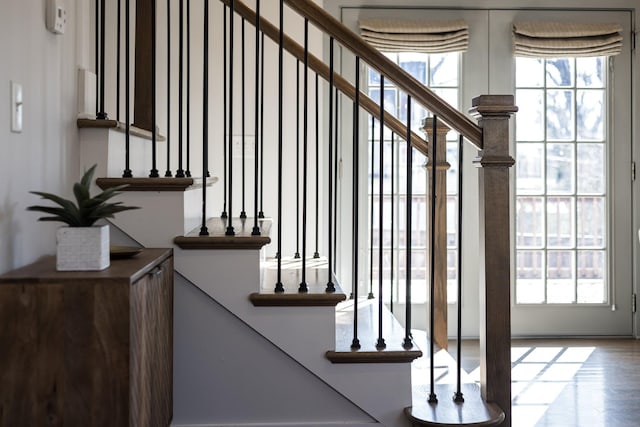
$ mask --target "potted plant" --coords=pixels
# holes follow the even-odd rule
[[[62,227],[57,230],[57,256],[56,263],[58,271],[97,270],[102,270],[110,266],[109,247],[109,234],[108,225],[94,226],[95,222],[101,219],[113,218],[115,213],[138,208],[138,207],[123,206],[121,202],[107,202],[113,197],[121,193],[118,191],[127,186],[127,184],[109,188],[94,196],[90,197],[90,187],[97,164],[93,166],[84,173],[80,182],[75,183],[73,187],[76,202],[61,197],[51,193],[32,191],[31,193],[53,202],[59,206],[44,206],[36,205],[28,207],[27,210],[42,212],[50,215],[39,218],[39,221],[57,221],[65,223],[68,227]]]

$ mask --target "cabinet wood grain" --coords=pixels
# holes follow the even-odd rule
[[[0,276],[0,427],[41,426],[169,426],[172,415],[172,362],[173,266],[172,249],[146,249],[134,258],[112,261],[110,268],[97,272],[56,272],[54,257],[46,257],[30,265]]]

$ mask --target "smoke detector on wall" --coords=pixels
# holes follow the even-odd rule
[[[61,0],[46,0],[46,26],[49,31],[55,34],[64,34],[66,29],[67,15],[66,8]]]

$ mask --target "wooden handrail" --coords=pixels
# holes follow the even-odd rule
[[[399,120],[388,112],[385,112],[385,125],[394,132],[401,138],[406,139],[407,130],[405,125]],[[309,53],[308,58],[309,67],[321,77],[327,81],[329,80],[329,68],[321,59]],[[300,61],[304,61],[304,48],[290,37],[285,34],[283,41],[283,48]],[[353,100],[355,99],[355,87],[339,74],[334,71],[334,84],[343,94]],[[238,0],[234,1],[234,8],[236,13],[241,16],[250,24],[255,25],[256,16],[254,11],[245,4]],[[367,96],[361,93],[360,96],[360,104],[365,110],[378,119],[380,118],[380,109],[379,104]],[[279,29],[261,16],[260,23],[261,29],[265,35],[275,42],[279,41]],[[428,155],[428,145],[424,138],[412,131],[412,144],[419,151],[426,156]],[[228,6],[230,0],[220,0]]]
[[[379,51],[373,47],[331,15],[309,0],[284,0],[290,8],[307,19],[319,29],[346,47],[363,60],[371,67],[375,69],[412,97],[416,101],[421,104],[435,114],[451,128],[461,134],[479,149],[483,147],[482,129],[466,116],[451,106],[408,73],[398,66]]]

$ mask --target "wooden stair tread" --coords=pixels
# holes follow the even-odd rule
[[[122,132],[126,132],[126,125],[125,123],[110,119],[81,119],[77,119],[77,128],[86,128],[103,129],[110,128]],[[148,130],[137,127],[130,124],[129,133],[134,136],[149,140],[152,140],[152,132]],[[166,141],[166,137],[156,133],[156,140],[161,142]]]
[[[457,426],[470,426],[485,427],[498,425],[504,421],[506,414],[496,405],[482,400],[480,390],[477,384],[462,384],[462,391],[465,402],[457,403],[452,400],[455,392],[455,385],[444,384],[435,386],[435,392],[438,398],[438,402],[433,404],[426,402],[415,404],[411,407],[405,408],[404,412],[414,426],[450,427]]]
[[[128,185],[123,191],[184,191],[188,188],[194,185],[194,178],[188,178],[163,177],[155,178],[103,178],[96,178],[96,183],[102,190],[124,184]],[[213,182],[217,181],[216,177]]]
[[[302,280],[301,259],[282,258],[281,280],[285,290],[282,294],[273,292],[277,281],[277,260],[273,259],[263,262],[261,266],[261,280],[260,291],[250,295],[250,299],[254,306],[335,306],[346,299],[346,295],[342,291],[334,277],[334,284],[336,288],[336,292],[329,293],[325,292],[328,280],[327,262],[326,258],[306,259],[307,266],[306,280],[308,292],[303,294],[297,291]]]
[[[358,337],[361,348],[356,350],[351,349],[353,334],[353,300],[346,301],[337,308],[336,319],[336,350],[326,352],[326,357],[333,363],[409,363],[422,355],[422,351],[414,344],[412,348],[406,349],[403,346],[405,334],[405,330],[389,310],[384,305],[382,310],[383,322],[383,337],[385,341],[386,347],[380,350],[376,348],[378,336],[378,299],[363,299],[358,301]]]
[[[236,218],[232,219],[235,235],[229,237],[225,234],[228,224],[228,219],[216,217],[208,220],[206,224],[209,234],[208,236],[200,236],[200,226],[184,236],[178,236],[174,238],[174,243],[182,249],[235,249],[239,250],[246,249],[260,249],[271,242],[270,235],[272,223],[270,219],[259,219],[258,224],[261,234],[256,236],[252,235],[254,223],[254,218],[248,218],[244,219]]]

